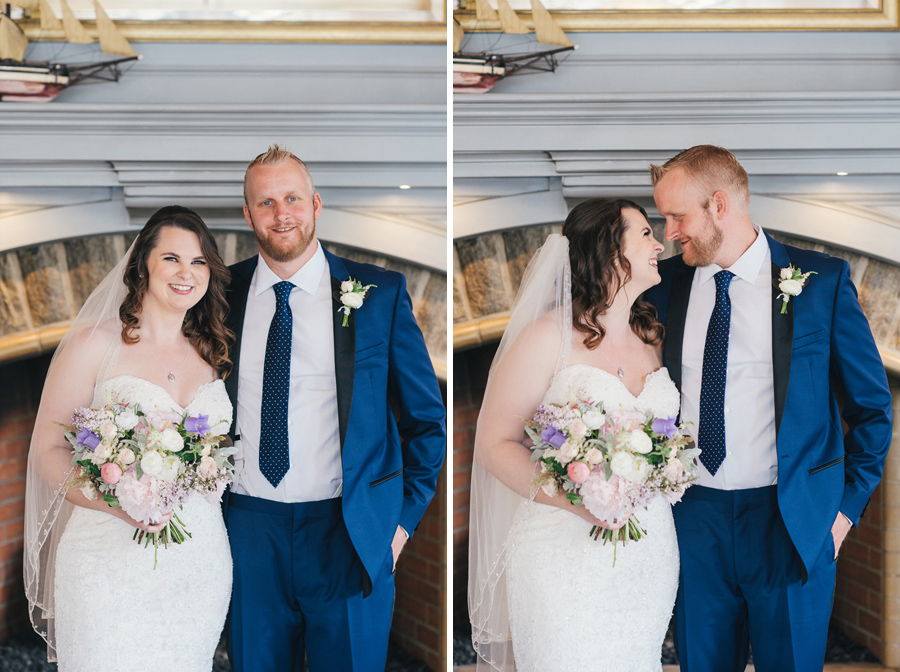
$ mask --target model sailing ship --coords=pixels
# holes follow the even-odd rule
[[[539,0],[531,0],[533,21],[537,42],[558,48],[514,54],[473,53],[461,51],[465,40],[465,34],[459,23],[454,19],[454,38],[453,91],[460,93],[483,93],[490,90],[503,77],[530,71],[554,72],[559,64],[556,55],[576,49],[565,33]],[[511,34],[526,34],[532,32],[505,0],[497,0],[497,10],[493,9],[487,0],[475,0],[477,21],[499,21],[503,32]]]
[[[117,81],[121,75],[119,65],[139,58],[130,45],[96,0],[94,0],[97,31],[101,49],[105,54],[118,55],[123,58],[80,64],[45,63],[27,62],[24,58],[29,42],[23,31],[11,18],[8,3],[5,13],[0,14],[0,102],[47,102],[52,100],[67,86],[89,79]],[[42,30],[64,30],[67,42],[86,44],[95,41],[78,20],[65,0],[60,0],[63,17],[61,22],[55,15],[46,0],[15,0],[15,4],[23,10],[38,10]]]

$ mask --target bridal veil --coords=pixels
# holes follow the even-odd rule
[[[26,482],[24,533],[24,572],[25,588],[32,626],[48,643],[48,660],[56,661],[54,586],[54,570],[57,545],[74,507],[66,498],[66,485],[73,474],[71,446],[64,437],[64,429],[55,423],[68,424],[76,407],[91,407],[95,386],[107,378],[115,365],[121,345],[119,309],[128,292],[123,279],[135,243],[90,295],[55,351],[45,380],[29,451]]]
[[[480,671],[488,666],[505,672],[515,670],[507,605],[506,574],[511,534],[522,497],[508,488],[483,467],[484,446],[480,443],[476,431],[475,454],[472,470],[470,510],[468,600],[473,642],[479,655],[478,667]],[[489,395],[497,372],[515,342],[540,321],[552,320],[560,337],[555,372],[568,365],[571,346],[572,320],[571,279],[568,239],[560,234],[551,234],[529,263],[521,283],[509,321],[492,364],[484,397]],[[491,419],[479,415],[478,426]],[[531,499],[538,490],[532,486]]]

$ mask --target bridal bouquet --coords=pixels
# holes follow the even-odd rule
[[[554,497],[562,490],[573,505],[583,505],[597,518],[611,525],[628,518],[625,527],[614,531],[594,525],[590,535],[614,543],[640,539],[646,533],[633,513],[646,506],[653,497],[661,494],[671,505],[680,500],[684,492],[697,478],[695,458],[700,451],[675,423],[675,418],[653,418],[636,411],[617,411],[605,412],[601,403],[593,404],[573,397],[565,404],[542,404],[536,411],[532,421],[525,420],[525,432],[532,441],[532,460],[540,463],[540,474],[533,484],[542,488],[548,496]]]
[[[193,492],[204,495],[211,501],[218,501],[227,483],[233,479],[233,467],[227,457],[235,453],[235,448],[219,446],[226,437],[213,435],[206,415],[190,416],[171,413],[144,413],[139,406],[111,402],[99,409],[76,408],[69,425],[64,425],[65,437],[73,446],[72,466],[81,468],[68,486],[79,488],[90,500],[100,496],[111,507],[119,506],[134,519],[146,524],[158,524],[164,514],[182,505]],[[159,544],[181,543],[191,536],[175,513],[160,533],[147,533],[138,529],[134,536],[138,543],[154,544],[154,569]]]

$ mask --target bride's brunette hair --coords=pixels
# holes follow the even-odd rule
[[[143,299],[148,289],[149,277],[147,259],[156,246],[161,228],[169,226],[189,231],[198,236],[202,253],[211,272],[207,291],[197,304],[187,311],[182,328],[182,332],[205,361],[216,371],[226,377],[233,367],[228,355],[228,349],[235,339],[234,334],[224,325],[229,306],[225,299],[225,289],[230,279],[230,273],[219,254],[216,242],[206,225],[197,213],[187,208],[175,205],[161,208],[151,216],[137,237],[134,248],[125,268],[124,281],[127,288],[127,295],[120,307],[119,312],[122,327],[121,336],[124,343],[135,344],[140,340],[138,329]]]
[[[631,277],[631,266],[622,253],[622,240],[626,227],[622,213],[622,209],[634,209],[647,218],[647,213],[641,206],[629,200],[597,198],[582,202],[571,210],[563,226],[562,233],[568,239],[572,282],[572,308],[574,328],[585,334],[584,345],[591,351],[599,346],[605,335],[605,330],[598,318],[605,313],[622,287]],[[650,346],[663,343],[664,326],[658,321],[655,307],[640,297],[633,303],[629,321],[635,334]],[[623,272],[624,278],[616,271],[616,260]]]

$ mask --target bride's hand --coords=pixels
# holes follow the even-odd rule
[[[627,522],[628,518],[618,521],[613,524],[608,523],[597,518],[587,510],[587,508],[583,506],[571,506],[570,509],[575,513],[589,522],[594,525],[604,529],[615,530],[622,528]]]
[[[162,515],[161,521],[157,524],[148,524],[138,521],[127,514],[120,507],[113,510],[115,510],[120,518],[130,525],[148,533],[156,533],[162,531],[173,515],[173,512],[169,512]]]

